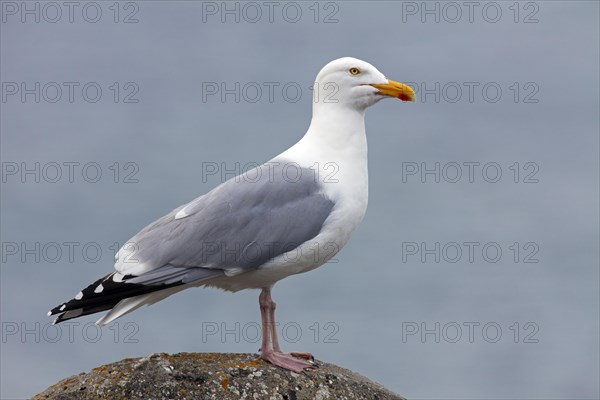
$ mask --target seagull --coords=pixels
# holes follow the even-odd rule
[[[405,101],[415,101],[415,92],[407,85],[388,79],[372,65],[356,58],[345,57],[330,61],[316,76],[312,119],[306,134],[293,146],[269,161],[224,182],[207,193],[172,211],[144,228],[119,249],[115,257],[115,271],[96,281],[81,291],[72,299],[50,310],[48,315],[58,314],[54,323],[108,310],[96,323],[100,327],[144,305],[150,305],[182,290],[193,287],[214,287],[233,292],[245,289],[260,289],[259,302],[262,326],[261,358],[275,365],[296,372],[315,367],[311,353],[286,353],[281,350],[275,328],[275,303],[270,295],[275,282],[292,275],[307,272],[324,264],[342,249],[365,215],[368,199],[367,141],[365,130],[365,109],[382,99],[392,97]]]

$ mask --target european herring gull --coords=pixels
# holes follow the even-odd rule
[[[307,132],[295,145],[269,161],[221,184],[209,192],[178,208],[147,226],[127,242],[116,255],[115,271],[100,279],[78,293],[75,298],[52,309],[48,315],[59,314],[54,323],[109,310],[96,324],[102,326],[144,305],[155,303],[177,292],[191,287],[210,286],[234,292],[244,289],[261,289],[259,301],[262,324],[261,357],[273,364],[297,372],[314,366],[310,353],[285,353],[281,351],[275,329],[275,304],[271,297],[271,290],[275,283],[288,276],[309,271],[322,265],[343,248],[363,218],[368,200],[367,144],[364,121],[366,108],[387,97],[395,97],[405,101],[414,101],[415,93],[409,86],[389,80],[371,64],[354,58],[346,57],[329,62],[317,75],[315,87],[331,89],[329,95],[314,96],[312,120]]]

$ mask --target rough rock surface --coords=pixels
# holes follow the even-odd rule
[[[284,400],[319,399],[402,400],[403,398],[364,377],[346,369],[331,364],[315,361],[318,368],[297,374],[266,363],[254,354],[186,353],[172,355],[161,353],[141,358],[127,359],[95,368],[88,373],[82,373],[63,380],[37,395],[33,399],[58,399],[62,400],[105,399],[117,400],[128,399],[197,399],[201,400],[218,399],[255,399]]]

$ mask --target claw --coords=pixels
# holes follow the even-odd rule
[[[300,358],[314,362],[314,357],[311,353],[305,352],[291,352],[289,354],[297,358]]]

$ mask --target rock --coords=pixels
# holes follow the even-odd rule
[[[299,400],[354,399],[403,400],[403,398],[364,377],[346,369],[316,360],[318,368],[299,374],[285,370],[267,363],[254,354],[186,353],[172,355],[161,353],[141,358],[131,358],[98,367],[87,373],[82,373],[63,380],[37,395],[33,399],[79,400],[104,399],[118,400],[127,399],[150,399],[154,400],[171,399],[209,400],[216,399],[240,399]]]

